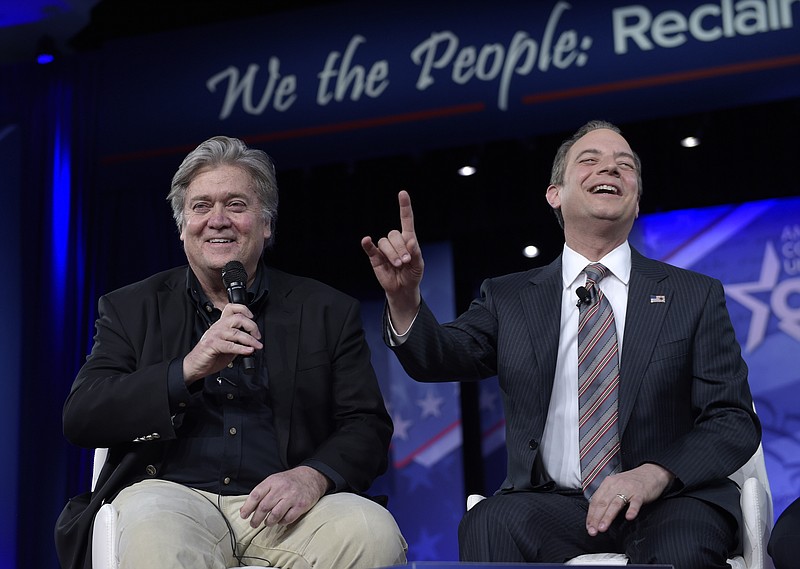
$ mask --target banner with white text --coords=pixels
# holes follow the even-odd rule
[[[502,0],[493,3],[474,0],[432,2],[387,0],[381,3],[351,2],[280,12],[270,16],[109,43],[98,60],[102,72],[101,117],[98,141],[105,162],[130,161],[159,154],[184,154],[201,140],[218,133],[242,137],[252,144],[264,144],[282,166],[398,152],[568,129],[598,115],[618,123],[790,98],[800,96],[800,1],[795,0],[658,0],[642,3],[620,0],[610,2]]]

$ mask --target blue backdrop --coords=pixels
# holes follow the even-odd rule
[[[7,227],[9,238],[1,240],[0,253],[9,275],[19,275],[21,267],[21,251],[18,244],[22,238],[21,215],[21,195],[20,167],[21,152],[19,130],[16,125],[9,125],[4,128],[0,127],[0,178],[0,193],[8,206]],[[4,489],[0,498],[0,566],[7,561],[10,568],[16,565],[17,513],[18,477],[20,473],[14,468],[6,468],[0,480]],[[20,302],[8,302],[0,322],[0,355],[9,378],[20,377],[22,369],[21,346],[21,329],[22,307]],[[12,380],[3,382],[3,395],[0,399],[0,431],[5,434],[0,438],[0,456],[15,457],[19,455],[20,383]],[[7,299],[21,299],[22,281],[17,278],[0,278],[0,297]]]
[[[800,494],[800,198],[787,198],[700,209],[687,210],[643,216],[636,225],[637,233],[631,242],[646,255],[719,278],[725,287],[729,311],[750,372],[750,383],[757,410],[763,426],[763,444],[776,517]]]
[[[418,383],[409,378],[382,340],[381,326],[384,301],[367,301],[362,303],[366,334],[373,354],[372,358],[395,429],[392,442],[390,471],[374,485],[373,492],[390,495],[390,507],[409,544],[409,560],[458,560],[457,525],[465,510],[462,453],[462,431],[459,383]],[[444,322],[454,319],[455,296],[453,277],[452,255],[449,244],[423,244],[426,266],[422,292],[435,315]]]
[[[3,400],[4,456],[17,457],[16,467],[3,470],[2,546],[0,566],[14,567],[19,557],[53,568],[52,525],[66,499],[88,487],[89,453],[67,446],[61,432],[61,409],[70,384],[90,345],[97,295],[182,261],[182,251],[163,195],[182,156],[209,135],[232,134],[268,150],[283,169],[309,166],[567,130],[599,115],[621,123],[800,97],[800,2],[785,0],[728,1],[658,0],[645,4],[622,1],[391,1],[349,2],[176,32],[107,42],[102,48],[45,68],[0,68],[0,182],[7,207],[4,270],[26,276],[25,286],[5,278],[4,349],[7,379]],[[753,376],[776,499],[776,514],[798,489],[797,470],[796,362],[779,361],[796,353],[796,231],[781,203],[731,232],[725,221],[750,211],[744,206],[690,212],[682,234],[673,230],[677,217],[650,232],[647,217],[640,224],[643,236],[660,234],[663,250],[642,240],[642,249],[722,277]],[[403,379],[389,358],[375,364],[403,384],[384,386],[399,430],[392,449],[394,468],[384,481],[396,496],[392,503],[420,557],[453,559],[455,523],[463,510],[460,429],[455,386],[418,386]],[[310,249],[326,236],[286,231],[309,208],[335,208],[351,187],[343,175],[310,192],[284,195],[277,249],[289,234]],[[494,491],[503,475],[502,417],[491,381],[479,387],[487,491]],[[384,208],[377,191],[356,198],[340,231],[371,222]],[[750,273],[734,278],[720,259]],[[454,309],[444,292],[439,310]],[[435,527],[425,525],[434,512],[442,516]],[[745,249],[756,256],[750,265],[742,262]],[[705,256],[691,256],[702,243]]]

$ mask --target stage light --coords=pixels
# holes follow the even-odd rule
[[[687,136],[680,141],[681,146],[688,148],[693,148],[699,146],[701,142],[700,138],[695,136]]]
[[[533,258],[537,257],[540,253],[539,248],[533,245],[529,245],[523,248],[523,255],[528,258]]]
[[[36,53],[36,59],[37,63],[42,65],[51,63],[56,58],[56,48],[54,40],[51,36],[45,35],[40,38],[37,44]]]
[[[477,171],[476,167],[469,165],[465,165],[458,169],[457,173],[461,176],[466,177],[474,175]]]

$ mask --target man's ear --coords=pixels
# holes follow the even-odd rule
[[[561,203],[560,200],[560,186],[554,185],[549,185],[546,191],[546,198],[551,207],[556,208],[560,208]]]

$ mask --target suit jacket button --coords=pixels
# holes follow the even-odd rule
[[[156,466],[152,465],[147,465],[146,467],[146,471],[149,476],[155,476],[157,472]]]
[[[539,444],[535,439],[531,439],[530,441],[529,439],[529,447],[531,450],[535,450],[538,449]]]

